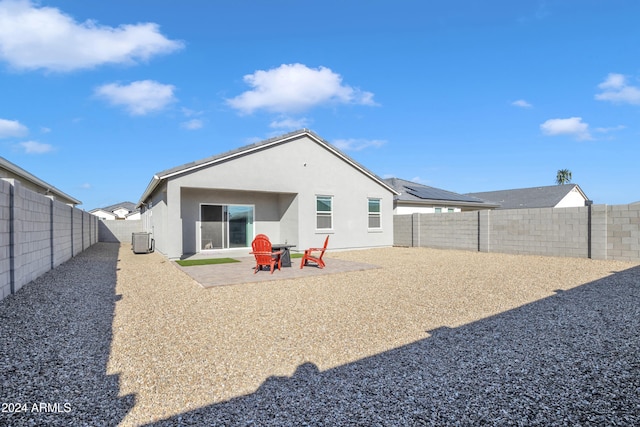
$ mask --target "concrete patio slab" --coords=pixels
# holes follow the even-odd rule
[[[261,270],[254,274],[255,262],[255,257],[233,257],[240,262],[231,263],[193,266],[184,267],[174,262],[173,264],[192,278],[202,286],[206,288],[218,286],[232,285],[248,283],[273,281],[334,274],[382,268],[376,265],[350,261],[329,257],[325,257],[326,267],[322,269],[312,266],[307,266],[302,269],[299,268],[300,259],[292,259],[292,267],[284,267],[280,270],[275,269],[272,275],[268,270]]]

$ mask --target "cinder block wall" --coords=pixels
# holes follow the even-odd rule
[[[588,257],[588,207],[577,207],[573,208],[554,208],[499,210],[490,211],[491,226],[489,234],[490,250],[494,252],[574,257]]]
[[[19,181],[11,179],[0,179],[0,211],[2,215],[0,219],[0,297],[3,298],[12,293],[16,292],[31,281],[74,256],[97,241],[97,217],[32,191],[21,185]]]
[[[51,269],[51,256],[52,252],[51,239],[52,232],[50,215],[51,205],[51,199],[27,189],[21,185],[14,185],[13,210],[14,250],[13,254],[14,262],[13,267],[15,284],[14,291],[18,290],[25,284],[33,280]]]
[[[53,266],[56,267],[72,257],[72,222],[73,208],[63,203],[54,200],[53,205],[54,237],[53,237],[55,249]]]
[[[413,217],[419,214],[415,214],[413,215],[394,215],[394,245],[399,246],[405,246],[409,247],[416,246],[420,246],[419,243],[414,244],[413,239]]]
[[[98,222],[99,238],[99,242],[111,242],[130,243],[131,241],[132,233],[137,232],[143,232],[142,220],[101,220]]]
[[[96,217],[84,211],[81,211],[82,215],[82,221],[83,225],[82,228],[83,232],[82,239],[82,250],[86,250],[91,246],[98,241],[97,237],[98,229],[97,224]]]
[[[607,230],[606,237],[607,257],[612,259],[629,260],[636,260],[640,259],[640,204],[635,204],[631,205],[617,205],[608,207],[607,216]]]
[[[394,217],[394,244],[401,246],[418,246],[451,249],[463,249],[507,253],[636,261],[640,260],[640,204],[628,205],[595,205],[588,207],[499,210],[457,213],[398,215]]]
[[[436,248],[453,249],[474,250],[478,250],[478,216],[477,212],[460,212],[453,215],[446,213],[419,214],[420,227],[419,232],[421,245]]]
[[[6,181],[0,179],[0,299],[2,299],[11,293],[11,262],[10,258],[11,224],[10,218],[11,212],[11,185]]]
[[[73,251],[72,256],[76,256],[78,254],[82,251],[82,239],[83,235],[82,224],[82,212],[74,210],[72,214],[72,245]]]

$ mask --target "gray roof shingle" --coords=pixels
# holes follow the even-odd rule
[[[466,193],[466,195],[483,199],[500,205],[500,209],[540,208],[547,207],[554,207],[568,194],[576,188],[584,195],[577,184],[567,184],[563,185],[557,185],[536,187],[517,189],[484,192]]]

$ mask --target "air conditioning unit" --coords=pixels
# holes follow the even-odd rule
[[[154,239],[151,238],[151,233],[145,232],[136,232],[132,234],[132,247],[133,253],[138,254],[142,254],[149,253],[154,251]]]

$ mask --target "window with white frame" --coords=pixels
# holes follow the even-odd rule
[[[368,229],[377,229],[381,228],[381,212],[380,205],[381,200],[377,198],[368,198]]]
[[[325,230],[332,229],[333,203],[332,204],[333,196],[316,196],[316,228],[320,230]]]

